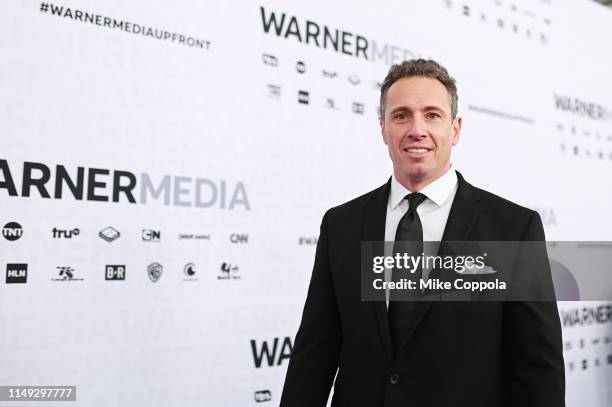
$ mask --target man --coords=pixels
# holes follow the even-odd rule
[[[313,271],[300,327],[297,333],[280,403],[282,407],[324,407],[334,382],[332,406],[345,407],[411,406],[424,407],[564,406],[564,368],[558,312],[555,301],[459,302],[369,302],[360,300],[360,242],[365,241],[544,241],[544,233],[539,214],[471,185],[450,164],[451,149],[459,140],[462,120],[457,114],[457,93],[454,79],[436,61],[419,59],[392,66],[381,87],[380,116],[381,133],[393,164],[393,176],[384,186],[330,210],[323,217]]]

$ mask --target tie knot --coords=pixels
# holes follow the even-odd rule
[[[407,199],[409,203],[409,211],[417,210],[415,209],[427,198],[424,194],[420,193],[412,193],[407,195],[406,195],[405,199]]]

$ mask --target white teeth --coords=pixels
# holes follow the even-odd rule
[[[407,151],[411,153],[423,154],[427,152],[428,152],[428,150],[423,148],[409,148],[404,150]]]

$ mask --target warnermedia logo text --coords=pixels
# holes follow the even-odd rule
[[[12,170],[7,160],[0,159],[0,197],[3,189],[11,197],[29,197],[35,194],[43,198],[63,199],[68,195],[77,200],[104,202],[123,202],[144,204],[161,200],[165,206],[250,210],[250,205],[246,189],[243,182],[229,182],[225,180],[214,181],[206,178],[166,175],[159,177],[153,177],[147,173],[142,173],[138,176],[128,171],[94,168],[77,167],[69,170],[63,165],[50,166],[35,162],[24,162],[19,166],[13,165]],[[21,184],[17,183],[15,179],[21,179]]]
[[[383,63],[389,65],[408,59],[412,59],[420,56],[410,50],[387,44],[382,44],[364,36],[311,21],[286,14],[267,10],[261,5],[260,10],[263,31],[268,34],[273,34],[280,38],[297,40],[298,42],[370,61]]]
[[[250,340],[251,349],[255,368],[260,368],[265,365],[269,367],[278,366],[285,360],[289,360],[291,356],[293,345],[290,337],[278,338],[280,337],[276,337],[271,341],[263,340],[262,342],[255,339]]]

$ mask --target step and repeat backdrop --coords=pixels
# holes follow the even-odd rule
[[[611,12],[589,0],[459,0],[365,2],[205,1],[3,1],[0,35],[0,264],[0,385],[76,386],[77,401],[65,405],[100,406],[222,406],[277,405],[309,281],[323,211],[385,183],[392,169],[377,121],[379,88],[390,64],[417,57],[437,58],[458,80],[460,114],[465,119],[461,138],[453,153],[453,165],[472,183],[540,212],[549,240],[612,240],[611,198],[612,150]],[[612,406],[612,305],[605,302],[563,302],[559,305],[564,331],[568,406]]]

